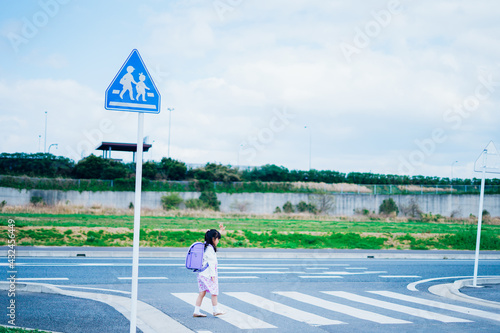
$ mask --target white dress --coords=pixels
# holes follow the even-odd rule
[[[219,295],[218,280],[217,267],[218,263],[216,254],[214,249],[212,245],[208,245],[205,250],[203,257],[203,261],[202,268],[208,263],[208,267],[197,275],[198,286],[200,292],[207,291],[213,295]],[[214,280],[211,278],[214,277]]]

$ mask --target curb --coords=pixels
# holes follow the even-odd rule
[[[131,299],[127,297],[104,294],[66,290],[48,284],[32,283],[16,283],[16,291],[36,292],[41,293],[57,294],[72,297],[88,299],[104,303],[112,307],[130,321],[131,309]],[[194,333],[189,329],[161,311],[154,307],[144,302],[137,300],[137,327],[144,333],[157,333],[166,332],[170,330],[181,333]],[[0,281],[0,290],[9,290],[10,282]]]
[[[467,302],[489,307],[500,309],[500,302],[485,300],[466,295],[460,292],[460,288],[473,285],[473,279],[466,279],[462,280],[458,280],[453,283],[442,284],[430,286],[428,290],[433,294],[451,299],[456,300]],[[477,278],[477,285],[496,284],[500,284],[500,276],[496,277],[482,278]]]

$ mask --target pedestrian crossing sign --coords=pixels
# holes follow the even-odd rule
[[[107,89],[105,99],[105,108],[109,110],[129,111],[133,112],[150,113],[158,114],[160,111],[160,102],[161,98],[158,90],[137,49],[134,49],[129,56]]]

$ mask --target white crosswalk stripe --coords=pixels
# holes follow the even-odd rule
[[[248,292],[226,292],[225,294],[236,298],[240,300],[266,310],[295,320],[307,323],[311,325],[326,325],[343,324],[343,322],[322,317],[315,314],[303,311],[268,299]]]
[[[500,316],[499,314],[471,308],[467,307],[460,306],[424,299],[402,294],[397,293],[389,291],[369,291],[372,293],[383,296],[405,301],[420,304],[438,308],[443,309],[449,310],[466,314],[480,317],[493,320],[500,321]]]
[[[317,306],[322,308],[341,313],[354,317],[361,319],[370,321],[382,324],[402,324],[411,323],[411,322],[403,320],[393,318],[375,313],[363,310],[349,306],[324,300],[320,298],[312,296],[297,292],[275,292],[276,294],[288,297],[299,301]]]
[[[357,324],[356,320],[381,324],[396,324],[404,330],[416,324],[409,317],[416,317],[444,323],[471,323],[473,316],[496,321],[500,321],[500,314],[472,308],[394,292],[393,291],[369,291],[353,293],[341,291],[324,291],[316,295],[293,291],[273,291],[267,296],[262,296],[247,292],[224,292],[222,299],[226,303],[219,304],[221,309],[228,312],[216,318],[241,330],[252,330],[272,328],[280,328],[281,323],[292,320],[314,326],[346,324]],[[198,293],[172,293],[172,295],[194,307]],[[210,300],[206,299],[203,303],[201,309],[211,315],[212,307]],[[448,315],[454,312],[471,317],[460,318]],[[341,316],[342,321],[335,319],[341,314],[352,318],[352,322]],[[411,303],[421,305],[418,307],[410,307],[401,303]],[[297,302],[307,305],[310,309],[302,309]],[[361,303],[365,305],[361,307],[352,306],[353,302]],[[285,318],[279,319],[269,313],[276,314]],[[428,309],[437,309],[443,310],[435,312]],[[350,304],[342,304],[346,299]],[[382,300],[383,296],[391,301]],[[367,305],[374,308],[367,310]],[[317,310],[309,310],[316,306]],[[337,297],[338,301],[332,297]]]
[[[408,314],[414,316],[432,320],[435,320],[447,323],[456,322],[472,322],[465,319],[457,318],[428,311],[388,302],[366,297],[351,293],[347,292],[339,291],[324,291],[323,293],[327,294],[370,305],[394,311]]]
[[[243,330],[248,329],[276,328],[276,326],[272,325],[252,316],[246,314],[226,306],[219,303],[220,308],[225,311],[228,311],[225,315],[217,317],[222,320]],[[176,297],[194,306],[198,295],[197,293],[171,293]],[[209,300],[204,300],[201,307],[202,310],[211,314],[213,310]]]

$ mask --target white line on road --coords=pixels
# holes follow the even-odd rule
[[[421,276],[411,275],[381,275],[378,277],[387,278],[421,278]]]
[[[246,274],[250,273],[255,274],[306,274],[306,272],[293,272],[285,271],[287,272],[279,271],[262,271],[244,272],[240,272],[237,271],[233,272],[221,272],[219,273],[226,274]],[[312,272],[311,274],[313,274]]]
[[[311,274],[330,275],[358,275],[371,274],[375,274],[388,273],[385,271],[374,271],[356,272],[337,271],[327,271],[329,272],[313,273],[308,273]]]
[[[330,276],[332,275],[322,276],[316,275],[314,276],[298,276],[301,278],[306,279],[310,278],[317,279],[323,279],[327,278],[325,279],[332,278],[344,278],[341,276]]]
[[[363,310],[338,303],[331,302],[317,297],[312,296],[297,292],[274,292],[275,293],[287,297],[291,298],[295,300],[314,305],[325,309],[344,314],[357,318],[374,322],[382,324],[406,324],[411,322],[403,320],[393,318],[375,313]]]
[[[164,280],[169,279],[166,277],[138,277],[139,280]],[[133,278],[131,277],[118,277],[119,280],[130,280]]]
[[[343,322],[322,317],[315,314],[296,309],[292,307],[282,304],[248,292],[225,292],[224,294],[234,297],[242,301],[263,309],[289,318],[312,325],[326,325],[343,324]]]
[[[500,321],[500,315],[496,313],[489,312],[466,307],[424,299],[402,294],[397,293],[389,291],[369,291],[372,293],[379,295],[396,299],[438,308],[467,314],[493,320]]]
[[[70,279],[66,278],[18,278],[15,280],[20,281],[67,281]]]
[[[261,320],[236,310],[228,307],[219,303],[221,309],[228,312],[226,314],[216,317],[226,322],[235,326],[240,329],[252,329],[277,328],[276,326],[272,325]],[[197,293],[172,293],[172,295],[180,299],[189,304],[194,306],[198,295]],[[202,310],[211,314],[213,310],[209,300],[205,300],[202,304],[201,308]]]
[[[220,276],[217,278],[222,279],[257,279],[260,277],[254,276]]]
[[[414,316],[448,323],[453,322],[471,322],[471,321],[459,318],[444,315],[416,308],[409,307],[402,305],[383,301],[371,298],[360,296],[352,293],[340,291],[324,291],[324,293],[338,297],[344,298],[349,300],[366,304],[390,310],[407,314]]]

